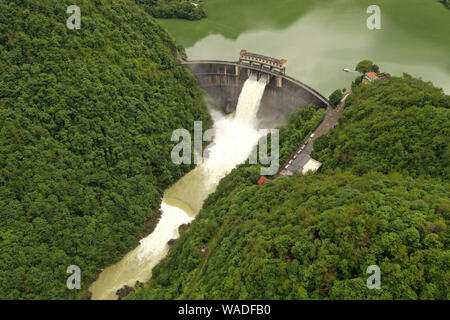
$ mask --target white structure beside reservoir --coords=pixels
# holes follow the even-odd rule
[[[309,171],[315,172],[321,167],[322,163],[318,161],[311,158],[310,158],[303,167],[302,172],[302,174],[306,174]]]
[[[305,174],[310,171],[315,172],[321,167],[322,163],[318,161],[313,159],[307,154],[300,154],[295,154],[294,158],[289,161],[284,170],[280,174],[283,176],[291,177],[296,171],[300,173]]]

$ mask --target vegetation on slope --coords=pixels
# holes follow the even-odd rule
[[[367,72],[373,72],[378,73],[380,72],[379,67],[379,66],[375,64],[370,60],[368,60],[366,59],[359,62],[355,68],[355,70],[363,74]]]
[[[192,0],[134,0],[139,4],[143,4],[149,7],[149,12],[156,18],[177,18],[191,20],[198,20],[206,17],[207,16],[202,6],[198,1]],[[193,6],[195,2],[196,6]]]
[[[372,173],[357,177],[348,172],[325,175],[296,176],[291,179],[282,179],[256,187],[257,171],[249,168],[235,172],[225,179],[218,190],[207,202],[199,218],[180,238],[165,262],[155,268],[149,287],[129,296],[135,299],[305,299],[353,299],[412,299],[445,298],[448,291],[446,275],[450,262],[449,250],[443,251],[444,244],[448,246],[447,220],[449,216],[448,188],[434,182],[405,178],[398,174],[386,175]],[[366,268],[374,264],[379,265],[382,272],[382,290],[368,290],[366,286]],[[206,254],[200,251],[205,247],[211,251],[206,265],[200,273]]]
[[[288,115],[288,124],[279,129],[279,144],[280,148],[279,153],[280,161],[280,166],[286,162],[290,157],[306,139],[317,127],[323,120],[325,116],[326,110],[322,108],[320,109],[316,109],[315,105],[311,104],[305,108],[295,110]],[[267,150],[271,150],[271,141],[268,137],[268,146]]]
[[[442,2],[446,7],[450,9],[450,0],[440,0],[440,2]]]
[[[323,162],[324,170],[331,170],[337,168],[351,168],[356,174],[362,174],[370,170],[375,170],[384,173],[395,171],[415,176],[422,175],[440,176],[448,180],[450,176],[450,148],[449,144],[450,128],[450,97],[444,94],[442,90],[434,87],[428,82],[424,82],[406,74],[401,78],[393,77],[388,80],[379,81],[354,87],[353,94],[348,98],[345,111],[339,120],[339,127],[327,135],[319,137],[315,142],[313,156]]]
[[[408,299],[447,299],[450,286],[448,281],[450,274],[449,228],[450,208],[448,173],[448,97],[428,83],[406,76],[360,86],[355,89],[338,127],[315,144],[322,146],[315,156],[324,163],[325,172],[269,181],[260,186],[255,185],[259,177],[258,166],[241,166],[220,182],[216,191],[207,200],[199,216],[175,244],[165,261],[155,268],[150,283],[130,295],[129,299]],[[368,290],[366,268],[371,265],[378,265],[381,270],[381,290]],[[386,140],[381,148],[371,142],[378,137],[394,136],[396,141]],[[401,143],[405,151],[400,153],[396,142]],[[425,152],[429,161],[419,159]],[[361,171],[360,162],[369,167]],[[421,121],[426,121],[426,125],[417,127]],[[390,124],[392,118],[398,125]],[[340,142],[331,144],[336,138]]]
[[[335,89],[337,90],[333,91],[329,97],[329,99],[333,106],[338,106],[338,105],[344,96],[344,94],[342,90],[340,89]]]
[[[203,120],[205,129],[212,124],[195,80],[184,67],[178,66],[176,46],[165,31],[140,7],[132,1],[78,1],[82,17],[80,30],[69,30],[66,25],[68,1],[46,0],[17,0],[0,3],[0,133],[0,299],[47,299],[79,297],[79,290],[69,291],[66,286],[67,266],[78,265],[81,269],[83,293],[96,277],[98,270],[116,261],[136,244],[137,239],[157,216],[163,190],[187,172],[191,167],[171,164],[170,152],[174,144],[170,140],[172,131],[177,128],[192,129],[194,120]]]

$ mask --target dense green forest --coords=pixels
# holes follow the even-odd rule
[[[334,105],[332,106],[337,106],[340,102],[342,99],[344,95],[343,91],[340,89],[335,89],[337,90],[333,91],[329,97],[330,102]]]
[[[202,7],[201,2],[194,0],[135,0],[138,4],[142,4],[146,6],[151,14],[156,18],[177,18],[191,20],[198,20],[206,17],[206,13]],[[197,4],[195,7],[193,3]]]
[[[362,84],[353,88],[353,95],[348,96],[346,110],[339,120],[340,127],[330,134],[319,137],[314,144],[314,152],[312,156],[321,160],[325,170],[332,170],[336,168],[351,168],[355,173],[360,174],[373,170],[385,173],[396,171],[414,176],[427,175],[445,178],[447,181],[450,177],[450,148],[449,144],[450,128],[450,97],[444,94],[441,89],[436,88],[430,83],[419,80],[405,74],[402,78],[394,77],[387,81],[378,81],[366,85]]]
[[[440,2],[442,2],[446,7],[450,9],[450,0],[440,0]]]
[[[56,0],[14,0],[0,3],[0,299],[39,299],[80,298],[97,275],[99,270],[117,261],[136,244],[139,237],[147,232],[157,217],[163,190],[186,173],[191,167],[174,165],[170,160],[170,151],[175,143],[170,142],[172,130],[179,128],[192,128],[194,120],[202,120],[204,130],[212,124],[195,79],[177,60],[177,48],[164,29],[151,18],[147,11],[132,0],[112,1],[84,0],[76,1],[81,10],[81,30],[68,30],[66,8],[73,2]],[[66,286],[67,268],[70,264],[81,267],[82,290],[69,291]]]
[[[289,158],[298,148],[299,141],[301,142],[306,140],[306,139],[324,119],[325,115],[325,109],[316,109],[315,105],[311,104],[305,108],[295,110],[288,115],[288,124],[279,128],[279,158],[280,166],[286,162]],[[271,139],[267,139],[268,144],[267,151],[271,150]]]
[[[373,83],[355,86],[337,127],[316,141],[314,157],[323,162],[322,170],[316,173],[272,180],[258,187],[259,170],[257,166],[241,165],[221,181],[215,193],[209,196],[197,218],[175,243],[167,258],[153,270],[153,277],[148,284],[129,295],[128,299],[415,299],[448,299],[450,284],[450,252],[449,248],[450,186],[448,178],[450,97],[428,83],[405,75]],[[379,265],[381,272],[381,290],[368,290],[366,268],[371,265]],[[281,149],[287,141],[280,137]]]

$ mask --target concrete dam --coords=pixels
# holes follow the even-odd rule
[[[260,127],[266,127],[281,124],[285,121],[286,114],[298,108],[303,108],[312,103],[318,108],[326,108],[331,105],[328,99],[310,87],[297,80],[285,75],[285,61],[246,52],[242,49],[239,62],[235,62],[208,60],[188,61],[182,61],[183,65],[189,69],[197,79],[200,86],[221,108],[227,114],[235,111],[240,93],[245,82],[253,72],[259,79],[263,73],[267,76],[267,83],[257,116],[261,120]]]

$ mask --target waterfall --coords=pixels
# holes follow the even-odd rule
[[[260,135],[257,130],[257,121],[256,116],[266,85],[266,77],[261,77],[258,81],[253,73],[244,84],[239,98],[234,117],[222,117],[215,119],[214,128],[216,133],[213,144],[208,148],[209,154],[208,158],[201,167],[209,172],[207,182],[210,184],[215,185],[228,173],[239,164],[244,162],[249,156],[253,148],[258,142]]]
[[[257,122],[256,115],[266,86],[267,80],[267,76],[262,74],[259,81],[253,73],[249,78],[244,84],[243,88],[240,95],[236,109],[235,120],[236,121],[249,128],[256,129]]]
[[[136,281],[145,282],[151,278],[152,270],[167,254],[169,249],[167,241],[178,238],[178,229],[180,225],[191,222],[200,209],[207,196],[214,191],[220,180],[239,164],[244,162],[248,157],[261,136],[258,132],[256,115],[265,89],[267,77],[262,76],[258,81],[255,75],[251,75],[244,85],[242,89],[234,116],[223,116],[220,112],[211,111],[214,122],[214,128],[215,134],[214,141],[208,148],[208,158],[166,191],[161,207],[162,215],[154,231],[140,242],[139,246],[129,253],[119,262],[105,269],[89,289],[92,293],[92,299],[117,299],[115,292],[125,285],[134,286]]]

